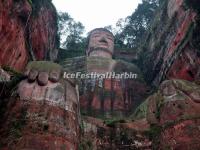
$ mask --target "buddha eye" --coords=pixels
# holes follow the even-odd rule
[[[94,34],[92,37],[92,38],[96,38],[100,36],[99,34]]]

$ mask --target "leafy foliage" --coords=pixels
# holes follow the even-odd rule
[[[115,35],[115,44],[118,46],[116,47],[127,48],[135,48],[139,46],[140,44],[141,39],[145,36],[145,34],[149,27],[155,12],[159,5],[159,1],[157,0],[143,0],[141,5],[140,3],[137,8],[133,14],[129,16],[124,19],[120,19],[117,23],[116,25],[118,29],[117,33]]]
[[[58,33],[60,37],[61,41],[61,49],[58,55],[59,58],[66,58],[73,57],[77,56],[84,55],[84,51],[86,43],[86,37],[85,39],[82,35],[84,31],[84,27],[81,22],[76,22],[68,13],[64,12],[59,12],[58,15],[58,26],[59,30]]]
[[[82,48],[82,43],[84,40],[84,38],[82,36],[84,29],[84,27],[81,22],[76,22],[73,18],[72,19],[68,13],[59,12],[61,13],[58,13],[58,20],[59,34],[61,38],[61,46],[66,49],[79,49],[81,45]]]

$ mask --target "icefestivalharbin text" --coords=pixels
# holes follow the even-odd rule
[[[64,78],[71,78],[75,79],[73,78],[89,79],[112,79],[110,78],[117,79],[136,79],[138,75],[136,73],[128,72],[118,73],[112,72],[100,73],[94,72],[86,73],[78,72],[74,73],[70,73],[64,72],[63,77]]]

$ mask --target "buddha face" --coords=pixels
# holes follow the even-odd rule
[[[103,57],[112,58],[114,46],[114,39],[112,34],[103,30],[97,30],[99,29],[92,31],[91,35],[90,33],[89,43],[87,51],[87,55],[90,56],[96,56]]]

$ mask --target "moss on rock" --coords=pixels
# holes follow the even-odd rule
[[[58,71],[62,70],[61,66],[55,63],[46,61],[34,61],[30,62],[27,66],[27,69],[35,69],[39,71],[44,71],[48,72],[52,70],[58,70]]]

